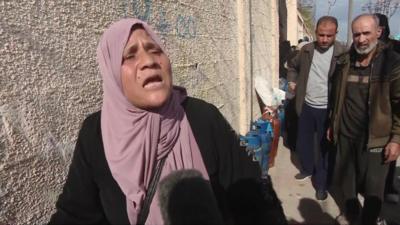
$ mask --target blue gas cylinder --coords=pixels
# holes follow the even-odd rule
[[[278,116],[280,123],[280,135],[282,136],[284,134],[285,130],[285,111],[284,106],[280,106],[278,109]]]
[[[269,164],[269,154],[271,149],[271,145],[273,137],[273,130],[272,125],[270,121],[267,121],[268,125],[265,134],[263,134],[261,139],[262,139],[263,158],[261,162],[261,164],[263,175],[267,175],[268,174]]]
[[[257,130],[251,130],[245,135],[247,136],[240,136],[240,140],[241,146],[245,146],[246,148],[246,153],[247,151],[248,155],[252,155],[254,161],[259,161],[257,160],[258,154],[256,157],[254,153],[259,151],[258,150],[260,147],[261,149],[261,138]]]
[[[251,124],[250,130],[245,136],[241,136],[240,138],[242,146],[246,146],[247,153],[252,155],[254,161],[257,161],[260,165],[262,172],[263,176],[268,175],[268,170],[269,158],[268,156],[270,151],[273,133],[272,125],[270,121],[262,120],[263,119],[258,119]]]

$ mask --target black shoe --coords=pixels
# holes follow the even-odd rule
[[[303,181],[306,180],[306,179],[311,177],[311,175],[302,173],[299,173],[295,175],[295,179],[299,181]]]
[[[316,199],[321,201],[326,200],[328,195],[327,192],[328,191],[322,190],[317,190],[316,193]]]

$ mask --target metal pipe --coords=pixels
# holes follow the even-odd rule
[[[254,83],[253,76],[253,36],[252,17],[252,2],[253,1],[249,0],[249,25],[250,41],[249,45],[250,63],[250,124],[253,120],[253,94],[254,96],[253,87],[254,89],[253,81]]]

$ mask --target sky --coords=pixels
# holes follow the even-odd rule
[[[337,40],[346,42],[347,37],[348,1],[349,0],[336,0],[335,4],[331,9],[329,15],[336,17],[338,19],[339,31],[337,36]],[[315,0],[316,4],[316,13],[315,17],[317,21],[321,16],[328,15],[328,11],[329,7],[328,0]],[[398,9],[394,15],[389,19],[389,24],[391,32],[393,36],[397,34],[400,35],[400,26],[398,21],[400,21],[400,9]],[[366,0],[353,0],[353,18],[360,14],[369,12],[367,11],[362,11],[362,5],[370,1]],[[397,24],[394,23],[397,22]]]

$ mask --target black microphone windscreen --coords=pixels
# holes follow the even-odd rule
[[[166,225],[171,224],[222,224],[222,219],[210,183],[204,179],[199,171],[191,169],[189,170],[179,170],[173,172],[160,181],[158,195],[161,212]]]

